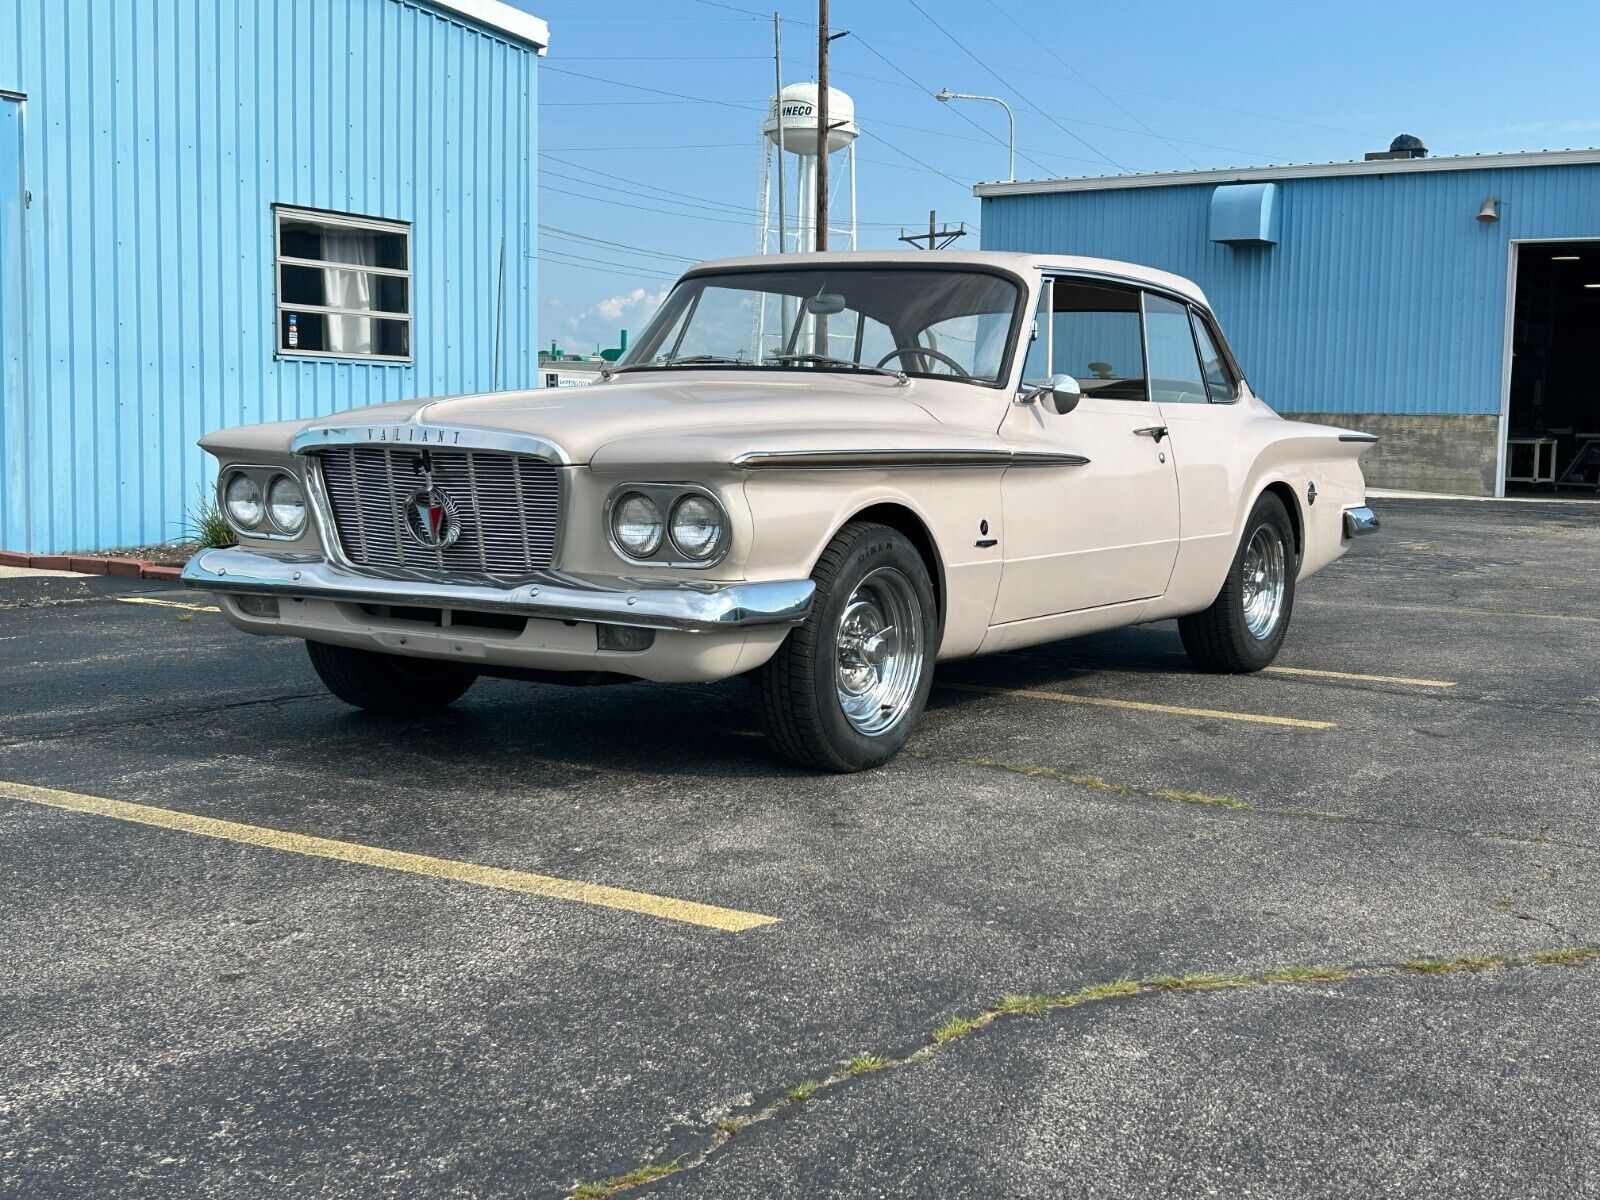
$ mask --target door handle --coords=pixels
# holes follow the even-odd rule
[[[1164,437],[1168,435],[1168,428],[1162,425],[1139,428],[1133,431],[1137,435],[1151,437],[1158,445]]]

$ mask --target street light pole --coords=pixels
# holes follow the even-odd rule
[[[990,102],[1000,105],[1005,111],[1008,119],[1009,135],[1008,182],[1015,181],[1015,126],[1014,115],[1009,105],[999,97],[951,92],[946,88],[935,95],[935,99],[945,103],[951,100],[966,100]]]

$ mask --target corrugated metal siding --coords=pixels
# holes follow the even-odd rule
[[[0,512],[0,546],[44,550],[130,545],[172,538],[208,486],[207,465],[194,440],[218,426],[317,415],[384,400],[490,389],[501,238],[506,242],[501,387],[536,386],[536,58],[533,49],[403,0],[140,0],[10,0],[0,11],[0,87],[25,92],[24,171],[34,201],[26,216],[29,279],[29,444],[6,449],[7,475],[26,466],[34,519],[7,503]],[[274,202],[411,221],[413,240],[413,363],[393,365],[275,358]]]
[[[1279,411],[1430,414],[1499,413],[1509,244],[1510,239],[1600,237],[1600,165],[1575,165],[1282,181],[1281,243],[1275,247],[1232,247],[1207,240],[1211,184],[987,198],[983,202],[983,245],[989,249],[1102,256],[1155,266],[1193,279],[1205,290],[1254,389]],[[1501,221],[1488,225],[1473,218],[1490,193],[1500,199]]]

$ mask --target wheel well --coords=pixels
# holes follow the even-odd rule
[[[889,526],[906,537],[917,550],[927,569],[933,585],[941,631],[946,607],[945,599],[946,587],[942,562],[931,534],[918,516],[911,510],[901,505],[890,503],[881,503],[862,510],[852,515],[848,522],[873,522]]]
[[[1292,487],[1284,481],[1274,481],[1263,490],[1277,495],[1283,503],[1288,513],[1293,531],[1297,559],[1303,557],[1304,543],[1303,517],[1299,505],[1299,499]]]

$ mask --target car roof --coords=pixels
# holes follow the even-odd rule
[[[802,267],[847,263],[855,266],[938,265],[994,268],[1025,276],[1036,271],[1074,273],[1108,277],[1136,284],[1148,284],[1186,297],[1209,308],[1201,290],[1194,282],[1178,275],[1130,262],[1083,256],[986,251],[860,250],[749,256],[711,260],[689,267],[685,274],[717,269],[739,269],[784,266]]]

